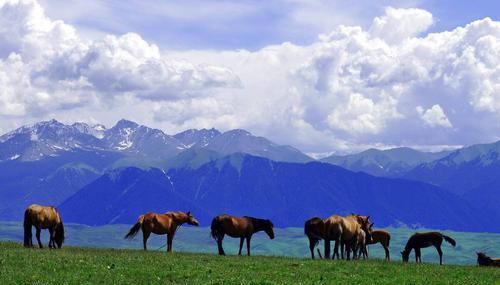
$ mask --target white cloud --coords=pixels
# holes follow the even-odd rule
[[[375,18],[371,27],[370,30],[371,35],[382,39],[388,43],[392,44],[396,44],[402,41],[418,35],[423,32],[427,31],[433,23],[433,18],[432,14],[425,10],[413,8],[407,9],[396,9],[388,6],[385,11],[385,15]]]
[[[442,108],[438,105],[433,105],[430,109],[424,110],[425,109],[421,106],[417,106],[416,110],[419,114],[424,122],[430,126],[432,127],[439,126],[449,128],[453,127],[452,126],[451,122],[449,121]]]
[[[108,35],[104,39],[86,42],[79,38],[74,28],[61,21],[54,21],[45,16],[43,8],[35,1],[9,1],[0,1],[0,82],[2,83],[0,115],[8,116],[43,115],[59,110],[70,109],[109,99],[105,96],[118,98],[125,94],[129,94],[149,100],[165,100],[197,96],[202,96],[217,87],[239,87],[240,83],[238,77],[229,69],[217,66],[196,64],[186,61],[173,61],[161,55],[158,47],[143,40],[138,34],[130,33],[120,36]]]
[[[370,145],[382,146],[423,145],[427,147],[447,145],[461,145],[497,139],[495,134],[500,132],[500,29],[500,23],[487,18],[450,31],[425,34],[435,20],[429,12],[419,9],[403,9],[387,8],[384,15],[375,18],[369,29],[356,26],[339,26],[307,46],[285,42],[255,51],[239,50],[216,51],[212,50],[165,50],[134,33],[107,36],[89,41],[82,40],[74,28],[62,22],[48,19],[37,2],[2,1],[0,5],[0,70],[0,117],[6,120],[0,126],[4,130],[19,124],[53,116],[66,121],[95,121],[110,124],[123,117],[163,129],[170,133],[193,127],[244,128],[282,143],[291,144],[308,152],[347,151]],[[439,133],[428,137],[429,126],[441,128]],[[296,15],[304,21],[311,18],[306,15]]]

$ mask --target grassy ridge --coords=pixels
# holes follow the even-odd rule
[[[142,249],[142,238],[140,234],[132,241],[123,240],[123,237],[131,225],[110,225],[99,227],[91,227],[80,225],[67,225],[67,245],[83,247],[96,247],[122,249]],[[493,256],[500,256],[500,234],[482,233],[471,233],[443,231],[457,240],[457,247],[454,248],[447,243],[443,243],[444,259],[445,264],[461,264],[475,265],[476,261],[475,251],[484,251]],[[252,253],[260,255],[268,255],[309,258],[308,242],[301,228],[287,228],[285,229],[275,229],[276,239],[270,241],[264,233],[257,233],[252,240]],[[213,239],[209,237],[209,228],[197,228],[185,226],[178,230],[174,243],[174,251],[178,252],[207,253],[213,254],[217,252],[216,245]],[[416,230],[404,228],[388,228],[392,235],[390,250],[393,261],[401,262],[400,252],[404,246],[408,238]],[[0,240],[12,240],[21,242],[23,233],[21,222],[0,222]],[[438,256],[434,248],[423,249],[423,262],[438,263]],[[227,238],[223,241],[227,254],[236,254],[238,247],[238,239]],[[148,242],[150,250],[156,250],[165,244],[166,237],[153,235]],[[375,258],[383,258],[384,254],[381,245],[372,245],[370,249],[370,257]],[[47,244],[48,234],[45,230],[42,234],[43,243]],[[414,261],[412,252],[410,261]]]
[[[500,280],[500,270],[493,268],[480,268],[476,266],[460,266],[456,265],[440,266],[432,264],[417,265],[413,264],[389,263],[377,260],[349,262],[345,261],[328,261],[266,256],[241,257],[235,256],[222,257],[211,254],[148,252],[135,250],[97,249],[66,247],[60,250],[38,249],[24,249],[20,244],[11,242],[0,242],[0,284],[179,284],[455,284],[494,284]]]

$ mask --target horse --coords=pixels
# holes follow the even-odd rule
[[[159,235],[167,235],[167,252],[172,252],[172,247],[173,239],[178,228],[185,223],[195,226],[199,226],[199,222],[193,217],[190,211],[186,212],[177,211],[179,212],[167,212],[163,214],[149,212],[139,217],[136,224],[131,228],[124,238],[127,239],[133,239],[138,232],[142,229],[143,237],[143,246],[144,250],[147,250],[147,241],[151,233]]]
[[[335,215],[328,218],[324,221],[325,225],[325,243],[329,242],[334,239],[335,243],[334,253],[331,259],[335,259],[335,256],[340,259],[338,249],[340,243],[341,243],[342,259],[344,256],[343,247],[346,246],[347,255],[347,259],[350,260],[350,251],[353,250],[360,230],[364,231],[368,240],[371,240],[371,236],[369,230],[370,223],[369,216],[364,216],[352,214],[346,217]],[[325,258],[329,258],[329,249],[325,251]]]
[[[421,257],[421,248],[425,248],[427,247],[434,246],[439,254],[440,261],[440,265],[442,265],[442,258],[443,254],[441,248],[442,243],[443,239],[449,243],[453,246],[456,246],[456,241],[450,237],[443,234],[439,232],[427,232],[423,233],[416,233],[411,236],[407,242],[405,249],[401,252],[403,261],[404,263],[408,262],[410,253],[413,248],[415,252],[416,263],[422,262]]]
[[[308,237],[309,241],[309,247],[311,254],[312,259],[315,259],[314,250],[315,246],[319,243],[319,241],[324,239],[325,234],[324,229],[324,220],[318,217],[313,217],[305,222],[304,229],[304,234]],[[330,246],[330,241],[326,242],[325,240],[325,253]],[[318,253],[321,259],[321,255],[318,249]]]
[[[43,248],[40,237],[41,231],[43,229],[48,229],[50,234],[49,248],[61,248],[65,239],[64,226],[60,215],[55,207],[51,206],[43,206],[35,204],[31,204],[25,211],[24,218],[24,247],[33,247],[32,236],[32,226],[35,226],[36,230],[36,236],[39,248]]]
[[[363,258],[363,259],[368,258],[367,245],[367,240],[365,231],[362,230],[358,232],[358,233],[353,252],[353,259],[359,259],[362,254]]]
[[[368,245],[380,243],[383,247],[385,252],[385,259],[386,261],[390,261],[390,255],[389,246],[391,237],[390,233],[384,230],[372,230],[371,233],[372,237],[372,241],[367,241],[366,244]]]
[[[494,258],[488,257],[485,253],[481,252],[476,252],[477,256],[477,262],[479,266],[487,266],[500,267],[500,258]]]
[[[273,223],[267,219],[260,219],[248,216],[240,217],[236,217],[224,214],[214,217],[211,224],[211,236],[217,241],[219,255],[226,255],[222,246],[222,242],[226,234],[231,237],[240,238],[239,255],[241,254],[244,241],[246,238],[247,251],[247,255],[250,256],[250,241],[253,234],[260,231],[265,231],[270,239],[274,239]]]

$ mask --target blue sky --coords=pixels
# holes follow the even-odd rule
[[[45,0],[40,2],[46,7],[47,14],[53,18],[62,19],[82,30],[87,31],[92,38],[101,33],[112,34],[123,34],[129,32],[136,32],[146,39],[168,49],[245,49],[254,50],[273,44],[277,44],[288,41],[298,44],[310,44],[322,33],[328,33],[337,25],[357,25],[369,27],[373,18],[382,14],[386,6],[400,8],[416,7],[430,11],[437,20],[428,32],[437,32],[452,29],[478,19],[489,17],[498,20],[500,13],[500,2],[488,0],[467,1],[437,0],[408,1],[404,0],[396,1],[392,0],[372,1],[368,0],[346,1],[258,1],[191,0],[185,1],[73,1]]]
[[[112,125],[122,117],[161,129],[170,134],[190,128],[246,129],[281,144],[290,144],[308,153],[354,152],[371,147],[386,148],[404,146],[433,150],[500,140],[500,4],[494,1],[368,1],[308,1],[304,0],[242,1],[189,0],[183,1],[98,1],[0,0],[0,110],[0,134],[23,125],[53,118],[69,123],[79,121]]]

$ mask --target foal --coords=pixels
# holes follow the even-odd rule
[[[453,246],[456,246],[456,241],[450,237],[443,234],[439,232],[428,232],[424,233],[416,233],[410,237],[405,247],[404,251],[401,252],[402,256],[403,262],[408,262],[410,253],[413,248],[415,252],[416,263],[422,262],[421,257],[421,248],[425,248],[427,247],[434,246],[439,254],[440,261],[440,265],[442,265],[442,258],[443,254],[441,249],[441,245],[443,241],[443,239],[449,243]]]

